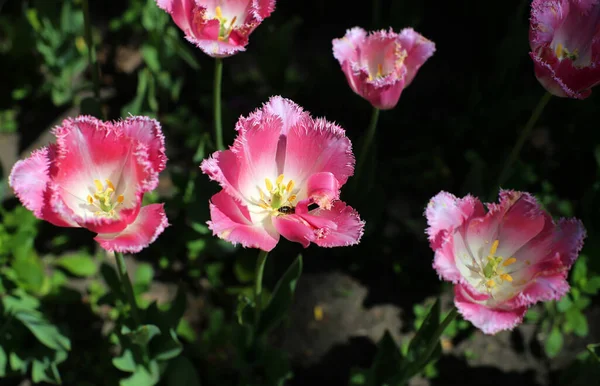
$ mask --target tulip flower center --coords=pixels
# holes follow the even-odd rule
[[[284,183],[285,176],[282,174],[277,177],[274,184],[269,178],[265,178],[265,183],[266,193],[259,186],[260,199],[258,203],[258,206],[271,212],[272,215],[282,215],[294,213],[295,209],[294,201],[296,200],[297,196],[292,193],[295,185],[294,181],[290,179],[287,183]]]
[[[574,66],[579,67],[586,67],[591,65],[592,61],[592,44],[599,31],[598,26],[600,23],[600,3],[592,5],[590,10],[585,14],[575,10],[571,10],[563,23],[557,30],[551,43],[551,47],[559,60],[568,59],[572,60]]]
[[[220,6],[215,7],[215,17],[219,20],[220,24],[219,29],[219,35],[218,40],[222,41],[227,40],[230,34],[234,28],[236,20],[237,20],[237,16],[233,16],[228,26],[227,24],[228,18],[223,16],[222,11]]]
[[[478,279],[478,283],[476,284],[476,288],[480,289],[482,288],[491,295],[493,296],[493,291],[506,282],[511,283],[513,282],[512,272],[507,272],[508,267],[517,262],[517,259],[513,257],[505,258],[496,255],[499,244],[499,240],[495,240],[492,244],[488,256],[484,259],[477,261],[473,258],[473,265],[467,267],[471,272],[475,274]]]
[[[116,213],[116,208],[124,202],[124,195],[119,195],[115,198],[114,196],[115,190],[114,184],[109,179],[105,179],[106,185],[105,187],[100,180],[94,178],[94,184],[96,188],[96,193],[87,196],[87,201],[94,209],[94,213],[96,216],[109,217],[115,217]]]

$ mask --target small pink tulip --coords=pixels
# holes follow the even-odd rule
[[[551,94],[561,97],[584,99],[590,95],[592,87],[600,83],[600,0],[534,0],[531,9],[530,41],[531,51],[530,55],[534,62],[535,75],[540,82]]]
[[[248,116],[240,118],[236,126],[238,134],[233,146],[228,150],[215,152],[210,158],[202,161],[201,170],[224,189],[212,197],[210,204],[211,221],[207,223],[215,235],[234,244],[270,251],[276,246],[281,235],[308,248],[311,242],[323,247],[347,246],[358,243],[363,233],[364,222],[360,220],[357,212],[339,199],[340,190],[354,171],[354,159],[350,142],[343,129],[321,118],[313,118],[292,101],[277,96],[272,98],[264,106]]]
[[[249,36],[260,23],[273,12],[275,5],[275,0],[157,0],[158,6],[170,14],[177,25],[185,34],[186,39],[197,46],[209,56],[220,58],[230,56],[245,50]]]
[[[403,29],[399,34],[394,33],[391,29],[387,32],[383,30],[368,33],[358,26],[347,31],[343,38],[333,40],[333,55],[339,62],[351,88],[356,93],[366,99],[376,108],[385,110],[394,108],[397,103],[404,88],[410,84],[421,66],[435,51],[435,44],[410,28]]]
[[[15,164],[9,178],[9,183],[24,206],[33,212],[36,217],[62,227],[84,227],[97,234],[95,239],[105,250],[120,252],[138,252],[149,245],[161,234],[168,223],[162,204],[141,205],[144,193],[154,190],[158,183],[158,175],[165,167],[167,159],[164,152],[164,139],[159,122],[145,117],[133,117],[117,122],[104,122],[88,116],[81,116],[74,119],[65,119],[61,125],[52,130],[57,139],[55,143],[33,152],[30,157]]]
[[[494,334],[502,330],[512,329],[521,322],[528,308],[539,301],[558,300],[568,292],[569,286],[566,279],[569,271],[583,245],[586,230],[578,219],[561,219],[556,224],[529,193],[502,190],[500,194],[500,204],[487,204],[487,214],[480,200],[469,195],[461,199],[442,191],[431,199],[425,213],[429,226],[427,230],[431,247],[435,252],[433,265],[442,279],[454,283],[455,305],[464,318],[487,334]]]

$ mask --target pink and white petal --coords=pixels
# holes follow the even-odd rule
[[[246,50],[245,44],[238,44],[230,42],[219,41],[217,38],[213,39],[198,38],[189,36],[186,36],[186,39],[199,48],[206,54],[215,58],[225,58]],[[207,27],[203,29],[203,36],[211,33],[214,28],[219,28],[218,21],[212,20],[207,23]],[[216,22],[217,26],[210,26],[211,22]]]
[[[567,273],[568,272],[564,271],[555,275],[543,276],[539,276],[535,278],[514,298],[506,302],[506,306],[511,308],[528,307],[538,302],[544,302],[554,300],[559,300],[568,293],[570,287],[566,279]]]
[[[582,221],[575,219],[560,219],[555,229],[555,234],[553,250],[559,254],[562,262],[567,268],[571,267],[577,258],[583,246],[583,242],[586,236],[586,231]]]
[[[158,7],[169,13],[176,24],[186,35],[191,35],[193,32],[194,10],[196,7],[196,0],[157,0]]]
[[[272,217],[272,221],[274,226],[278,233],[290,241],[300,243],[305,249],[310,245],[311,241],[315,241],[315,235],[313,227],[309,224],[300,216],[293,214],[289,215]]]
[[[330,209],[333,201],[339,199],[340,189],[339,183],[333,174],[329,172],[320,172],[312,175],[308,178],[307,185],[307,195],[315,201],[321,208]]]
[[[265,18],[269,16],[275,9],[276,0],[256,0],[252,1],[252,5],[251,12],[254,17],[257,21],[261,21]]]
[[[241,201],[252,199],[257,202],[259,198],[259,187],[263,188],[264,178],[270,178],[273,182],[278,175],[276,160],[278,145],[280,141],[281,121],[270,115],[262,119],[262,115],[253,114],[248,118],[241,118],[238,122],[238,136],[230,150],[215,152],[210,158],[203,161],[201,165],[201,170],[212,179],[218,182],[227,192]]]
[[[454,286],[455,297],[454,302],[460,314],[467,320],[486,334],[494,334],[503,330],[511,330],[522,322],[524,315],[528,307],[520,307],[508,310],[496,309],[491,309],[481,304],[475,303],[469,300],[465,295],[464,289],[460,283]]]
[[[322,247],[328,247],[349,246],[358,244],[364,232],[365,223],[360,217],[356,210],[341,201],[336,201],[333,205],[331,209],[317,209],[310,212],[311,215],[320,217],[331,221],[337,225],[337,229],[327,227],[321,228],[316,230],[316,237],[314,243]]]
[[[398,38],[401,48],[406,51],[406,56],[404,63],[407,69],[404,87],[406,87],[411,83],[420,67],[435,53],[435,44],[418,33],[411,28],[406,28],[401,31]]]
[[[354,27],[354,28],[347,30],[345,36],[340,39],[335,39],[332,41],[333,49],[333,54],[340,64],[341,65],[345,62],[358,62],[358,51],[366,38],[367,32],[363,29],[359,27]]]
[[[362,84],[361,90],[360,94],[372,104],[376,108],[383,110],[389,110],[394,108],[397,104],[405,86],[405,81],[403,77],[396,79],[391,82],[387,82],[387,78],[383,78],[378,80],[382,85],[373,84],[369,82]],[[402,72],[405,71],[403,66]],[[383,84],[385,81],[388,84]]]
[[[151,204],[141,208],[135,221],[128,225],[123,231],[115,233],[100,233],[94,239],[99,243],[101,247],[108,251],[126,253],[136,253],[149,246],[164,230],[169,224],[164,209],[164,204]]]
[[[297,125],[302,125],[302,128],[308,126],[312,121],[309,113],[305,111],[301,107],[291,100],[280,96],[272,96],[267,103],[265,103],[260,111],[264,114],[267,114],[276,116],[282,121],[281,134],[286,136],[291,128]]]
[[[165,152],[165,139],[160,124],[157,120],[143,116],[134,116],[116,123],[123,131],[125,135],[142,144],[148,155],[147,158],[150,165],[155,173],[159,173],[165,169],[167,160]]]
[[[568,84],[558,75],[557,70],[554,66],[533,52],[531,52],[530,55],[534,62],[534,69],[536,78],[545,89],[553,95],[560,97],[567,97],[577,99],[586,99],[591,94],[591,90],[587,89],[579,90],[574,89]]]
[[[556,30],[562,25],[570,10],[570,0],[533,0],[531,7],[531,14],[530,41],[532,50],[535,51],[542,45],[551,43],[553,39]]]
[[[427,219],[428,227],[426,231],[427,232],[431,247],[435,250],[441,246],[442,239],[446,233],[451,231],[462,225],[468,220],[474,217],[478,217],[485,214],[482,204],[478,199],[470,195],[460,199],[448,192],[442,191],[430,200],[425,211],[425,215]]]
[[[250,214],[247,207],[241,204],[223,190],[211,197],[210,208],[211,219],[208,223],[209,227],[215,235],[234,244],[240,243],[243,247],[258,248],[267,251],[273,250],[279,240],[279,235],[266,224],[262,223],[256,224],[252,222]]]
[[[304,186],[308,178],[315,173],[324,172],[331,172],[342,187],[354,172],[355,161],[350,140],[346,137],[345,132],[342,128],[321,118],[308,121],[304,121],[292,127],[288,133],[286,141],[284,174],[296,179],[297,186]]]
[[[508,191],[501,191],[500,198],[499,211],[492,214],[498,217],[498,229],[496,239],[499,240],[499,246],[496,255],[506,257],[513,256],[520,248],[524,246],[541,233],[545,226],[546,222],[552,223],[551,217],[541,209],[535,198],[528,193],[524,193]]]
[[[446,239],[441,242],[441,246],[435,250],[433,267],[441,278],[446,281],[449,281],[455,284],[461,280],[461,273],[457,266],[455,259],[454,237],[450,236],[446,236]]]
[[[55,146],[53,145],[49,148],[42,148],[31,153],[30,157],[16,162],[11,171],[9,178],[9,184],[23,205],[29,210],[33,212],[36,217],[42,218],[42,212],[43,208],[47,203],[44,196],[50,180],[50,166],[54,159],[54,150]]]

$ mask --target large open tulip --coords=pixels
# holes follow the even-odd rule
[[[74,119],[67,119],[52,131],[56,138],[56,143],[33,152],[30,157],[15,164],[9,178],[9,183],[24,206],[33,212],[36,217],[61,227],[84,227],[97,234],[95,238],[105,250],[119,252],[138,252],[156,239],[168,224],[162,204],[141,205],[144,193],[155,189],[158,183],[158,175],[165,167],[167,159],[164,150],[164,138],[158,121],[144,117],[133,117],[117,122],[104,122],[89,116],[81,116]]]
[[[376,108],[385,110],[394,108],[398,102],[403,89],[411,83],[420,67],[435,53],[435,44],[410,28],[403,29],[400,33],[382,30],[368,33],[361,28],[356,27],[348,30],[343,38],[333,40],[333,56],[338,60],[350,86],[354,92],[366,99]]]
[[[552,94],[557,96],[583,99],[589,96],[591,92],[591,88],[600,82],[600,0],[534,0],[531,9],[530,42],[531,50],[530,55],[534,62],[534,68],[537,79]]]
[[[455,305],[464,318],[487,334],[493,334],[499,331],[513,328],[521,322],[525,313],[530,306],[539,301],[558,300],[568,292],[567,274],[583,245],[585,230],[581,222],[575,219],[562,219],[555,223],[530,194],[505,190],[500,192],[500,204],[487,204],[489,211],[486,212],[481,202],[472,196],[458,198],[443,191],[431,199],[426,210],[430,245],[435,252],[434,267],[442,279],[454,283]]]
[[[207,54],[213,57],[227,57],[245,50],[249,36],[258,26],[267,17],[272,13],[275,7],[275,0],[157,0],[158,6],[170,14],[177,25],[184,33],[187,40],[194,44]]]
[[[363,233],[364,224],[354,210],[339,199],[340,190],[354,170],[354,159],[350,142],[343,129],[323,119],[313,118],[292,101],[279,97],[273,97],[264,106],[245,118],[240,118],[236,126],[238,134],[233,146],[228,150],[215,152],[210,158],[202,161],[201,170],[222,186],[223,190],[213,196],[210,205],[211,220],[209,226],[217,236],[231,242],[268,251],[272,250],[278,242],[281,235],[308,248],[311,242],[324,247],[346,246],[358,243]]]

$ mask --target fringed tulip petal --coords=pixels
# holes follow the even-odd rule
[[[100,233],[94,238],[102,247],[108,251],[127,253],[136,253],[149,246],[164,230],[169,224],[164,209],[164,204],[152,204],[142,207],[134,221],[128,225],[123,231],[116,233]]]
[[[598,26],[600,22],[600,2],[593,0],[534,0],[531,7],[530,41],[531,51],[530,55],[533,59],[535,74],[542,85],[553,95],[578,99],[585,99],[590,95],[592,87],[600,83],[600,30]]]
[[[245,50],[249,36],[258,26],[267,17],[275,10],[275,0],[231,0],[226,2],[211,0],[157,0],[158,6],[170,14],[177,26],[184,32],[186,39],[197,46],[208,55],[219,58],[231,56],[238,52]]]
[[[123,232],[138,218],[144,193],[154,189],[158,182],[158,173],[165,168],[164,139],[158,122],[145,117],[133,117],[117,122],[104,122],[90,116],[81,116],[74,119],[67,119],[51,131],[57,137],[56,144],[34,153],[30,159],[17,163],[11,174],[11,184],[21,200],[36,216],[59,226],[83,227],[100,234],[115,234]],[[32,181],[38,181],[39,185],[33,190]]]
[[[395,107],[404,88],[410,84],[421,65],[435,52],[435,45],[413,30],[409,28],[402,30],[400,34],[383,30],[368,33],[359,27],[348,29],[344,38],[333,40],[333,54],[338,61],[353,91],[367,100],[375,107],[379,109],[391,109]]]
[[[519,323],[528,307],[539,301],[556,300],[568,292],[567,274],[583,245],[585,231],[580,221],[573,219],[556,222],[542,209],[533,196],[527,193],[501,190],[499,204],[488,204],[488,212],[483,211],[480,201],[470,196],[460,199],[443,192],[434,197],[426,211],[431,246],[435,253],[434,266],[441,278],[455,283],[455,303],[462,315],[485,333],[492,334],[505,329],[511,329]]]
[[[215,235],[234,244],[240,243],[243,247],[259,248],[266,251],[273,250],[279,239],[279,235],[271,229],[261,226],[262,224],[254,224],[247,207],[241,204],[224,190],[214,195],[211,199],[210,208],[211,219],[208,223],[210,228]]]
[[[211,203],[211,229],[220,237],[247,247],[256,247],[267,251],[273,248],[281,235],[306,247],[312,242],[324,246],[354,245],[361,237],[363,224],[356,212],[339,201],[339,191],[353,171],[354,161],[351,145],[343,129],[322,119],[314,119],[299,106],[287,99],[277,96],[272,98],[259,109],[248,116],[240,118],[236,126],[238,136],[230,150],[216,152],[203,162],[200,169],[212,179],[220,183],[223,188],[221,200],[228,196],[229,210],[222,209],[215,202]]]

